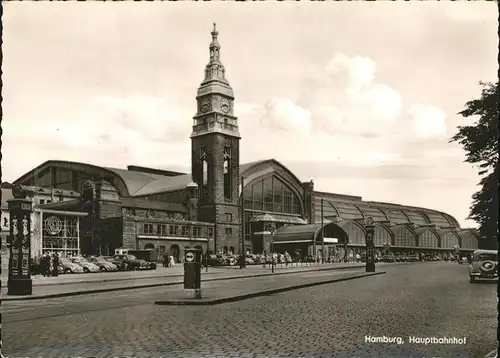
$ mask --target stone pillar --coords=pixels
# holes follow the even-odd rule
[[[302,183],[303,193],[304,208],[303,215],[304,219],[308,224],[314,223],[314,199],[313,195],[314,187],[314,183],[312,179],[308,182],[306,182]]]
[[[197,184],[193,182],[191,182],[186,186],[187,194],[187,198],[188,220],[191,221],[197,221],[198,219],[198,189],[199,189]]]
[[[7,201],[10,213],[10,250],[8,280],[8,290],[7,295],[32,295],[31,264],[31,227],[32,201],[26,198],[28,192],[20,186],[15,186],[12,191],[15,199]]]

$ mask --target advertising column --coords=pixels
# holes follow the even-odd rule
[[[17,198],[8,201],[8,205],[10,213],[10,237],[11,241],[10,250],[8,278],[8,295],[32,295],[32,286],[30,258],[31,258],[31,223],[32,201],[24,198]],[[21,196],[19,192],[13,190],[14,197]]]

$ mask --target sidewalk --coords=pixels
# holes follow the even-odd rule
[[[105,278],[106,273],[73,275],[67,275],[68,279],[57,281],[65,276],[53,277],[38,277],[33,280],[33,294],[29,296],[7,296],[6,281],[2,282],[1,301],[26,300],[59,297],[131,289],[183,284],[183,267],[170,269],[161,267],[154,271],[136,272],[124,272],[108,273],[114,277]],[[202,282],[225,280],[231,280],[249,277],[258,277],[274,275],[282,275],[314,271],[353,269],[362,269],[365,264],[338,263],[336,264],[323,264],[299,267],[277,267],[274,274],[272,273],[270,268],[264,268],[260,266],[250,266],[244,269],[215,268],[209,268],[208,272],[202,271]]]
[[[139,271],[115,272],[86,273],[76,274],[63,274],[56,277],[44,277],[40,275],[32,276],[33,286],[46,285],[54,285],[78,283],[88,283],[105,282],[125,280],[135,280],[143,278],[166,277],[182,277],[184,270],[183,265],[179,264],[172,268],[159,267],[155,270]],[[202,267],[202,273],[226,273],[237,272],[260,273],[271,272],[271,266],[253,265],[242,269],[238,266],[214,267],[209,267],[208,271]],[[274,268],[276,272],[286,270],[306,269],[332,267],[340,268],[345,267],[353,267],[364,266],[364,264],[352,263],[336,263],[334,264],[295,264],[287,266],[280,264]],[[2,282],[6,284],[8,276],[6,273],[2,272],[1,278]]]

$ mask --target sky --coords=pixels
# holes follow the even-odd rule
[[[235,95],[235,109],[241,132],[241,163],[274,158],[293,171],[303,181],[314,180],[315,190],[362,196],[364,200],[382,201],[437,209],[451,214],[465,227],[477,226],[467,219],[472,194],[477,190],[478,170],[464,162],[464,153],[458,144],[448,143],[458,126],[474,123],[459,116],[466,102],[480,96],[480,81],[492,82],[497,80],[497,8],[494,2],[170,2],[3,2],[3,139],[2,155],[3,181],[12,181],[46,160],[66,160],[120,168],[133,164],[189,172],[192,117],[196,111],[196,91],[202,80],[208,59],[213,22],[217,22],[222,61]]]

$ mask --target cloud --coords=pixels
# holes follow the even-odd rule
[[[311,115],[310,111],[295,104],[292,100],[280,98],[271,100],[266,103],[265,106],[267,112],[261,119],[261,124],[265,127],[271,129],[290,131],[290,130],[302,132],[306,132],[310,130],[310,123]]]
[[[265,124],[272,124],[267,128],[277,128],[290,131],[307,127],[332,135],[362,135],[366,137],[378,137],[390,132],[392,124],[400,117],[402,108],[402,99],[399,92],[387,85],[374,83],[377,66],[373,60],[365,56],[356,56],[350,57],[344,54],[336,54],[327,64],[323,71],[317,71],[304,81],[301,92],[297,100],[285,99],[266,105]],[[297,117],[301,118],[299,127],[291,124],[296,122]],[[305,115],[309,111],[310,116]]]
[[[446,137],[446,121],[445,123],[446,114],[440,109],[436,107],[428,105],[420,105],[416,104],[411,107],[408,113],[410,117],[412,132],[417,138],[421,139],[442,138]]]
[[[375,62],[368,57],[358,56],[350,57],[344,54],[336,54],[329,62],[326,67],[327,74],[337,79],[344,78],[347,83],[346,90],[349,92],[353,91],[355,92],[360,90],[364,87],[370,85],[374,79],[377,67]]]
[[[403,98],[397,90],[386,84],[376,82],[377,65],[371,58],[364,56],[348,56],[344,54],[335,54],[322,71],[316,70],[304,81],[298,99],[283,98],[266,103],[261,122],[267,129],[285,131],[301,131],[315,136],[319,133],[325,133],[335,137],[342,136],[373,138],[385,137],[398,141],[404,140],[441,138],[446,132],[445,114],[440,108],[425,104],[414,105],[408,110],[403,108]],[[411,120],[410,132],[405,122],[405,110]],[[308,133],[309,128],[314,131]]]

